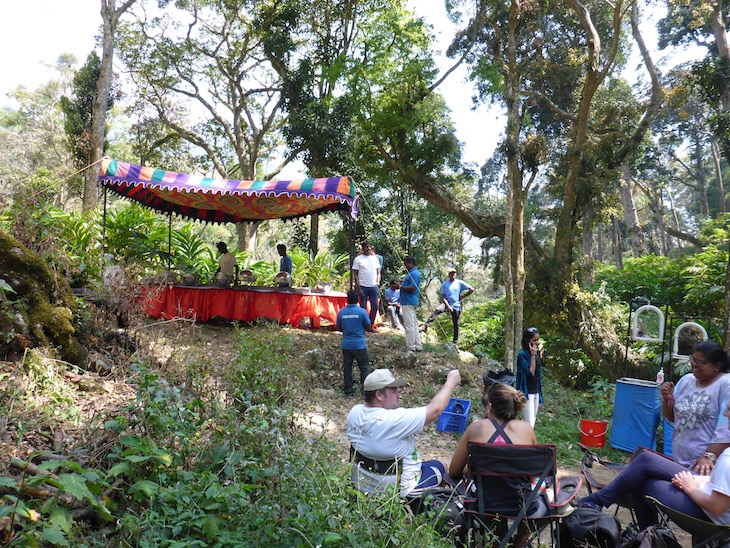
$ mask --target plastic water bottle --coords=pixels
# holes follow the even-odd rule
[[[661,385],[664,381],[664,374],[663,367],[660,367],[660,369],[657,374],[656,381],[658,385]]]

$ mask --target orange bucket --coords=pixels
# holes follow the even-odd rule
[[[579,429],[581,433],[581,442],[587,446],[601,448],[605,446],[605,437],[608,425],[607,421],[582,419],[580,421]]]

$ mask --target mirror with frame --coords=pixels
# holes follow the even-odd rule
[[[636,340],[652,342],[664,342],[664,336],[665,322],[663,312],[657,307],[653,305],[643,305],[637,309],[634,314],[632,334],[632,339]]]
[[[693,351],[695,346],[700,342],[708,339],[707,332],[703,326],[695,322],[685,322],[678,326],[674,333],[673,350],[672,358],[679,359],[688,359]]]

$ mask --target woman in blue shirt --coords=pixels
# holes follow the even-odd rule
[[[524,410],[525,421],[534,427],[539,406],[543,403],[542,389],[541,384],[542,350],[540,346],[540,334],[538,328],[530,327],[524,331],[521,343],[522,348],[517,355],[516,388],[524,393],[528,400]]]

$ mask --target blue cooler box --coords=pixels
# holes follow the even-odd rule
[[[661,413],[659,385],[654,381],[629,378],[622,378],[616,381],[616,388],[610,442],[612,447],[632,452],[638,447],[644,447],[656,449],[656,433]]]

